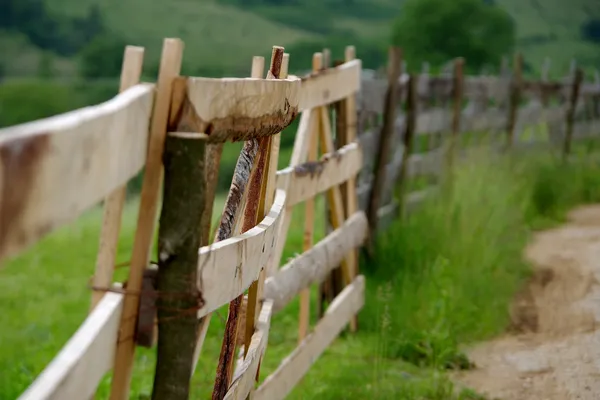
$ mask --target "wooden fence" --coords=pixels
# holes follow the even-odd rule
[[[450,76],[409,75],[402,72],[399,50],[391,50],[388,79],[361,81],[361,63],[350,46],[337,66],[329,69],[323,53],[315,54],[312,74],[302,77],[287,75],[289,56],[275,46],[265,79],[263,57],[253,58],[251,78],[214,79],[179,76],[184,44],[177,39],[165,39],[157,84],[139,83],[145,50],[132,46],[125,49],[120,94],[106,103],[0,131],[0,262],[14,256],[102,201],[105,210],[96,268],[90,314],[72,338],[20,398],[25,399],[87,399],[95,395],[100,380],[112,369],[111,399],[128,399],[135,345],[157,346],[158,362],[155,377],[155,398],[185,398],[213,312],[229,303],[229,311],[212,399],[284,399],[314,362],[348,324],[353,332],[359,326],[356,317],[364,302],[365,278],[358,273],[358,249],[375,230],[424,196],[422,192],[404,196],[408,177],[439,174],[451,159],[455,143],[462,132],[489,131],[492,136],[507,131],[510,144],[530,143],[520,140],[524,127],[544,122],[550,126],[550,144],[560,140],[567,154],[571,140],[598,130],[598,86],[584,85],[579,71],[572,82],[527,82],[520,77],[519,57],[512,77],[463,77],[463,60],[457,60]],[[267,346],[271,317],[297,296],[301,298],[298,345],[270,376],[257,385],[261,361]],[[144,169],[135,240],[126,284],[113,283],[116,248],[127,182]],[[210,221],[223,142],[244,141],[214,242],[210,243]],[[309,329],[309,286],[326,280],[337,270],[342,281],[315,327]],[[305,208],[304,252],[279,268],[292,211],[302,203]],[[276,171],[281,131],[301,114],[289,168]],[[324,239],[313,245],[315,214],[314,197],[325,192],[332,230]],[[160,208],[158,270],[150,264],[150,253]],[[450,147],[438,137],[450,131]],[[403,189],[397,197],[393,191],[399,182]]]

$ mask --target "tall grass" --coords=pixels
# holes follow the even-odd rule
[[[496,157],[479,151],[457,168],[451,181],[443,188],[442,192],[405,220],[396,222],[378,238],[376,259],[365,265],[368,285],[366,305],[361,316],[361,328],[379,333],[386,346],[379,346],[381,357],[404,360],[416,365],[437,370],[451,368],[470,368],[470,363],[459,350],[461,344],[488,338],[502,332],[509,323],[509,305],[515,293],[528,277],[530,270],[521,255],[532,231],[563,220],[567,210],[574,205],[600,200],[600,167],[597,161],[583,153],[567,164],[546,153],[528,153],[519,157]],[[389,306],[386,315],[386,332],[381,331],[381,296],[377,296],[378,288],[387,288]]]

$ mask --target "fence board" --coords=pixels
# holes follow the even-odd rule
[[[343,225],[332,232],[312,248],[293,259],[283,267],[273,276],[268,278],[265,283],[265,298],[272,299],[274,312],[278,312],[310,284],[323,281],[329,272],[338,267],[349,251],[360,246],[367,237],[368,229],[368,223],[363,212],[357,212],[345,221]]]
[[[351,143],[332,153],[325,154],[320,161],[314,162],[309,162],[282,170],[277,172],[278,188],[283,190],[287,188],[286,206],[289,207],[293,206],[346,181],[360,171],[362,164],[362,153],[360,148],[357,143]]]
[[[280,365],[275,372],[267,378],[254,394],[253,400],[276,400],[285,398],[311,367],[315,361],[334,340],[349,321],[362,307],[364,303],[364,296],[365,280],[361,274],[337,296],[328,308],[323,318],[319,321],[314,330]]]
[[[280,217],[285,201],[286,196],[284,191],[277,190],[276,197],[268,215],[258,225],[241,235],[215,243],[210,246],[205,246],[200,249],[198,265],[198,284],[205,303],[198,313],[198,317],[204,316],[241,295],[256,280],[261,269],[265,266],[270,256],[274,253]]]
[[[306,77],[302,78],[302,86],[300,94],[299,108],[301,111],[327,105],[343,99],[356,93],[360,89],[361,83],[360,77],[361,71],[361,60],[357,59],[345,63],[337,67],[324,70]]]
[[[19,400],[49,400],[80,399],[89,398],[94,394],[99,383],[103,377],[113,366],[114,357],[123,303],[123,295],[109,292],[105,295],[85,321],[60,352],[39,376],[19,398]]]
[[[174,83],[174,97],[184,96],[183,103],[189,102],[194,112],[185,116],[191,119],[188,123],[190,131],[208,134],[208,142],[213,143],[229,141],[243,141],[260,137],[273,135],[282,131],[293,121],[299,112],[299,102],[301,95],[301,80],[297,77],[290,77],[285,79],[227,78],[219,79],[178,77]]]
[[[268,338],[272,313],[272,301],[267,299],[263,303],[262,308],[257,323],[256,329],[253,335],[248,351],[244,360],[239,364],[230,387],[224,398],[226,400],[245,400],[254,386],[261,359],[266,349],[268,342]]]
[[[59,227],[73,220],[137,174],[143,166],[146,158],[149,122],[153,104],[153,86],[145,84],[135,86],[104,103],[53,117],[0,130],[0,190],[3,194],[0,204],[0,261],[18,253]]]

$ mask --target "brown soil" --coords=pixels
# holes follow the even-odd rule
[[[472,388],[492,399],[519,400],[531,400],[600,399],[600,309],[600,205],[579,208],[570,213],[569,222],[559,228],[538,233],[524,254],[534,267],[534,275],[530,282],[516,298],[511,310],[512,324],[506,335],[493,341],[482,343],[467,350],[469,357],[478,366],[474,370],[458,373],[455,377],[460,383]]]

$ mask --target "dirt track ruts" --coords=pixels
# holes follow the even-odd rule
[[[516,298],[511,310],[512,324],[510,332],[495,340],[479,344],[467,349],[468,356],[477,365],[476,369],[455,374],[455,379],[492,399],[517,400],[531,400],[600,399],[600,204],[578,208],[569,214],[568,222],[558,228],[537,233],[525,252],[525,256],[531,263],[534,269],[534,277]]]

